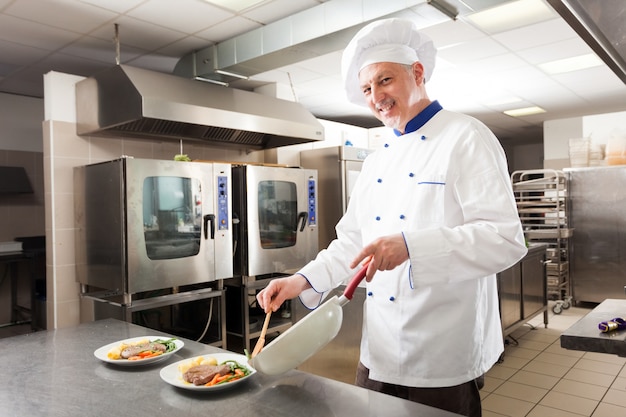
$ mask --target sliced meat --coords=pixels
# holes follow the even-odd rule
[[[183,377],[186,382],[190,382],[197,386],[200,385],[204,385],[211,381],[218,373],[221,377],[222,376],[232,371],[230,365],[198,365],[192,367],[184,373]]]
[[[124,349],[121,353],[121,357],[127,359],[133,356],[137,356],[140,353],[146,351],[160,351],[165,353],[167,349],[165,345],[160,343],[155,343],[152,342],[143,344],[131,346]]]

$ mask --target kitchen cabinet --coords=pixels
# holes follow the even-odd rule
[[[513,266],[497,274],[500,309],[503,332],[505,337],[510,335],[513,331],[539,314],[543,313],[545,328],[548,324],[547,304],[547,277],[545,264],[546,260],[546,245],[537,244],[530,247],[526,256]]]

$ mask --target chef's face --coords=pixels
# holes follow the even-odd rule
[[[359,72],[359,83],[369,108],[375,116],[386,126],[397,130],[403,133],[407,123],[419,113],[427,104],[428,98],[423,87],[423,66],[418,61],[411,66],[387,62],[369,64]]]

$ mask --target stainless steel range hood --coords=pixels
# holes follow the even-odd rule
[[[324,129],[318,120],[300,104],[246,91],[204,83],[177,76],[121,65],[117,65],[99,74],[81,81],[76,84],[77,134],[82,135],[147,138],[191,139],[255,149],[264,149],[322,140],[324,139]]]

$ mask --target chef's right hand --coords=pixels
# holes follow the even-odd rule
[[[285,300],[291,299],[297,297],[303,290],[310,288],[309,282],[301,274],[297,274],[283,278],[275,278],[261,291],[257,295],[257,299],[259,304],[265,313],[277,311]]]

